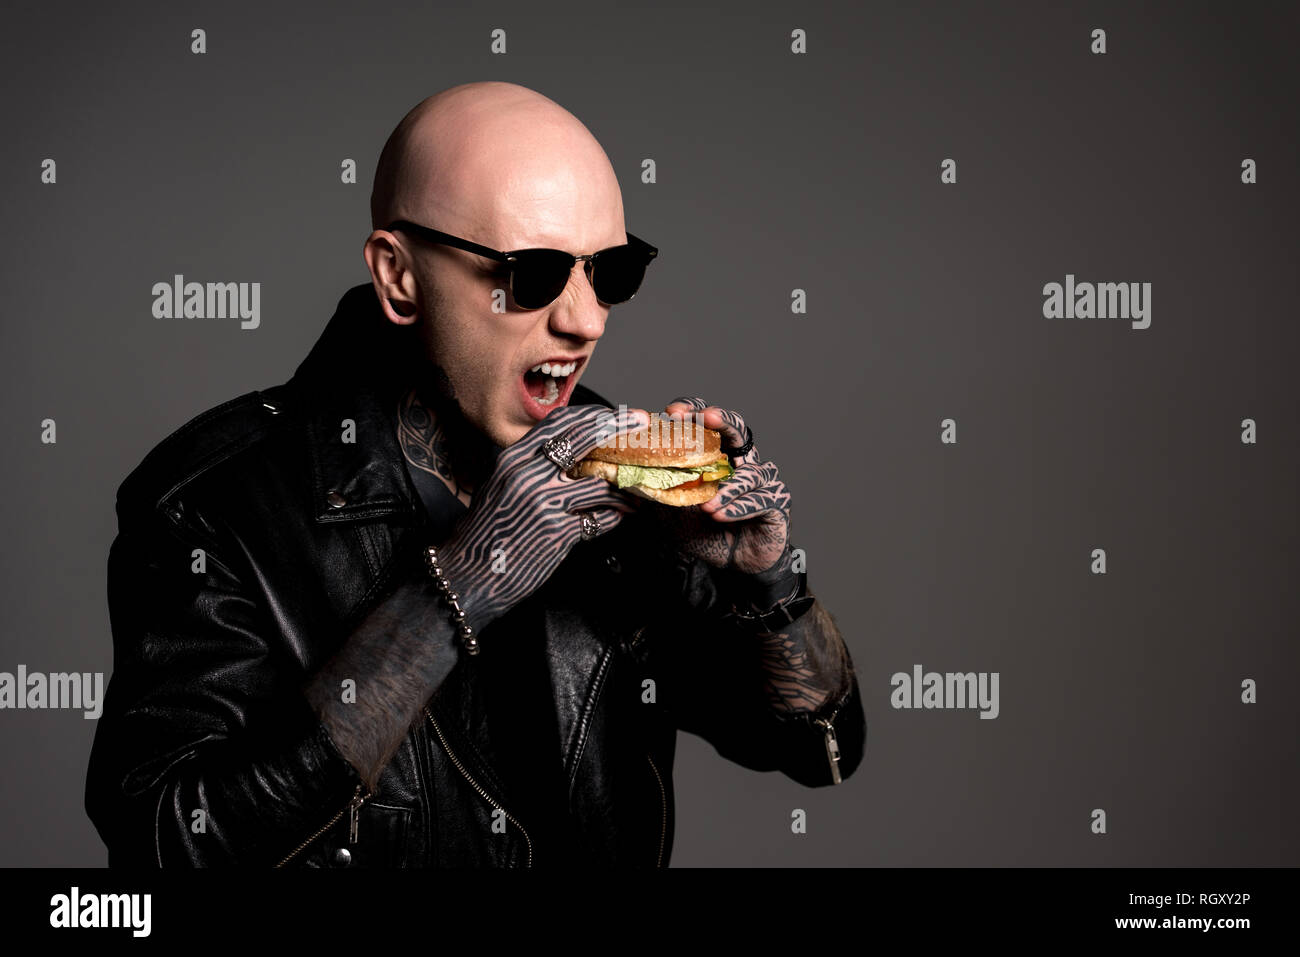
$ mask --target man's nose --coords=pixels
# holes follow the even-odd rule
[[[564,290],[552,305],[550,315],[550,327],[557,334],[587,341],[598,339],[603,333],[610,306],[599,303],[587,272],[587,263],[581,260],[575,263]]]

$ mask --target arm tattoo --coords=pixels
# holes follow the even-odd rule
[[[818,601],[807,612],[781,632],[762,635],[761,640],[761,661],[765,674],[765,688],[769,702],[774,710],[787,713],[815,711],[845,694],[853,674],[852,662],[838,630],[831,616]]]
[[[321,719],[339,752],[354,766],[373,793],[380,775],[420,714],[420,710],[454,666],[458,658],[452,625],[440,606],[430,581],[424,577],[407,581],[364,619],[333,658],[311,678],[304,690],[305,697]],[[355,681],[355,700],[343,694],[343,680]]]

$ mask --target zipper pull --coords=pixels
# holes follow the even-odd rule
[[[833,783],[837,785],[843,783],[839,768],[840,753],[836,736],[832,723],[831,723],[836,714],[832,714],[830,718],[820,718],[815,721],[824,728],[825,739],[824,740],[827,757],[831,772]]]
[[[353,798],[349,806],[350,819],[349,834],[349,844],[354,844],[358,843],[359,830],[359,809],[366,799],[362,794],[362,787],[358,785]]]

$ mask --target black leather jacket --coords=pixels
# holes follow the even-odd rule
[[[109,865],[522,866],[567,863],[602,866],[667,866],[673,842],[672,770],[677,729],[700,734],[725,757],[755,770],[777,770],[810,787],[832,783],[824,728],[811,717],[777,718],[761,694],[756,641],[717,617],[730,603],[713,570],[653,546],[635,520],[576,547],[541,589],[482,632],[483,654],[461,660],[435,693],[369,796],[300,693],[304,683],[405,573],[407,555],[418,555],[426,520],[394,435],[395,389],[417,351],[410,332],[384,322],[369,283],[349,290],[320,340],[288,383],[231,400],[194,418],[152,450],[118,489],[118,532],[107,561],[115,661],[87,772],[86,810],[109,849]],[[523,677],[554,710],[537,716],[558,746],[554,762],[568,817],[531,821],[515,811],[530,805],[496,760],[510,725],[495,721],[476,670],[489,654],[509,655],[525,634],[535,635],[536,650]],[[862,760],[865,725],[856,680],[818,716],[831,719],[846,778]],[[344,419],[354,419],[356,442],[339,441]],[[605,402],[581,386],[572,402]]]

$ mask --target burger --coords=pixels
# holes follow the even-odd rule
[[[721,450],[721,434],[689,420],[653,418],[649,426],[616,436],[594,449],[567,473],[574,478],[593,476],[605,479],[624,491],[670,506],[684,507],[702,504],[717,495],[720,483],[735,472],[728,458]]]

